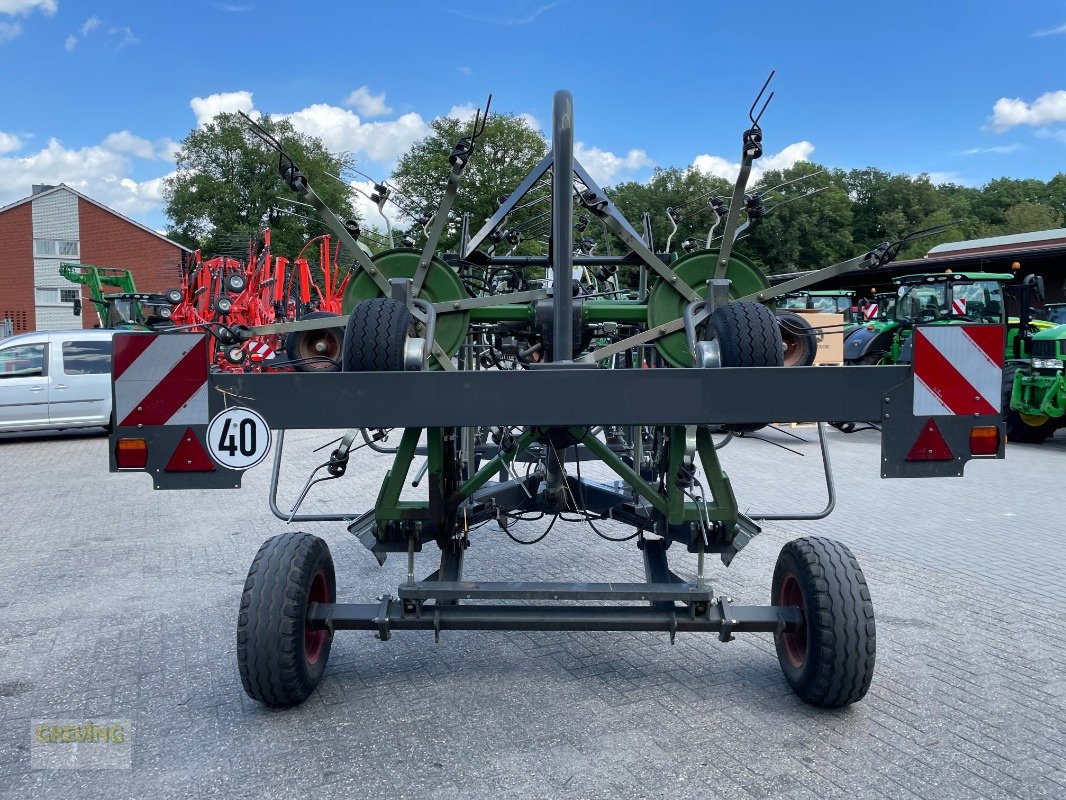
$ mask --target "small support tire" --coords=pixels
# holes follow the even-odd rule
[[[396,300],[379,298],[364,300],[357,304],[349,317],[344,337],[342,364],[343,371],[403,371],[405,344],[413,319],[410,311],[404,303]]]
[[[720,353],[721,367],[783,367],[784,346],[779,325],[773,312],[764,304],[748,301],[734,301],[716,308],[710,318]],[[763,428],[767,423],[724,425],[725,430],[737,433],[749,433]]]
[[[239,612],[237,639],[237,657],[242,684],[249,697],[268,706],[283,707],[301,703],[309,697],[322,677],[331,647],[331,634],[326,629],[310,629],[305,619],[311,602],[331,603],[336,601],[336,585],[333,561],[325,540],[307,533],[289,532],[269,538],[260,548],[249,570]]]
[[[803,622],[796,628],[776,632],[774,639],[781,668],[793,691],[809,704],[829,708],[839,708],[861,700],[868,690],[874,673],[876,642],[875,618],[870,593],[861,569],[848,547],[834,540],[821,537],[806,537],[788,542],[782,549],[775,568],[772,586],[772,603],[777,606],[799,605],[803,612]]]

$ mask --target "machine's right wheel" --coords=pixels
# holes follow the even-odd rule
[[[404,367],[405,344],[413,319],[410,311],[403,302],[380,298],[360,301],[351,311],[345,332],[342,359],[342,371],[402,371]]]
[[[781,668],[792,689],[808,704],[829,708],[838,708],[858,701],[867,693],[874,673],[876,641],[874,613],[869,590],[860,567],[851,551],[842,543],[822,537],[805,537],[787,543],[782,549],[775,568],[772,586],[772,603],[776,606],[799,606],[802,612],[801,625],[775,633],[775,643]]]
[[[1017,364],[1012,363],[1004,366],[1002,374],[1002,407],[1007,439],[1013,442],[1038,444],[1053,435],[1057,427],[1057,420],[1046,417],[1035,417],[1012,410],[1010,406],[1015,375],[1021,367]]]
[[[814,363],[817,353],[817,338],[811,325],[802,315],[786,311],[777,311],[776,316],[780,329],[784,347],[783,362],[784,366],[809,366]]]
[[[291,332],[285,339],[286,356],[295,363],[297,371],[337,371],[342,351],[342,337],[339,326],[321,329]],[[313,311],[301,317],[299,321],[339,316],[325,311]]]
[[[269,706],[291,706],[306,700],[314,690],[322,676],[331,648],[331,636],[327,630],[309,628],[306,618],[311,602],[331,603],[336,601],[336,585],[333,561],[325,540],[307,533],[291,532],[272,537],[261,546],[249,570],[239,612],[237,643],[238,666],[245,692],[252,698]]]

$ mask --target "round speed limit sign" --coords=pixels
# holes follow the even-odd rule
[[[207,442],[211,457],[222,466],[237,470],[245,470],[257,465],[266,457],[271,445],[271,432],[264,418],[253,410],[243,407],[231,407],[221,412],[212,419],[207,430]]]

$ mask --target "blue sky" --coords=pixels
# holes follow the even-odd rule
[[[173,171],[173,145],[213,111],[243,109],[290,116],[297,127],[322,137],[331,148],[352,150],[366,173],[385,178],[394,160],[439,114],[466,113],[493,91],[493,109],[527,115],[543,128],[549,124],[552,91],[566,87],[574,93],[579,159],[603,182],[647,178],[653,166],[696,166],[728,177],[737,158],[748,105],[770,68],[777,68],[776,96],[764,120],[765,167],[781,167],[803,157],[835,167],[876,167],[976,185],[1000,176],[1048,178],[1066,168],[1066,0],[1011,0],[859,2],[631,2],[627,0],[292,2],[186,0],[180,3],[76,0],[0,0],[0,83],[5,89],[0,125],[0,205],[27,195],[31,184],[63,181],[155,228],[166,225],[160,201],[161,180]]]

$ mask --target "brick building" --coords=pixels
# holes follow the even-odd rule
[[[88,300],[88,290],[61,278],[58,265],[66,261],[132,270],[138,291],[160,292],[179,284],[182,258],[187,249],[61,183],[57,186],[34,186],[30,196],[0,209],[0,321],[11,320],[15,332],[92,326],[98,322],[95,307]],[[80,292],[84,310],[80,319],[73,315],[73,305]]]

